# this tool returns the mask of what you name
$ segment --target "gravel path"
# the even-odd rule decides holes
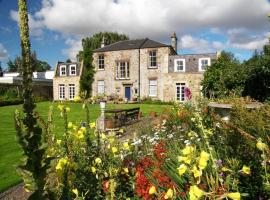
[[[0,194],[0,200],[27,200],[27,199],[30,195],[32,193],[28,193],[24,190],[24,186],[23,183],[21,183],[17,185],[4,192]]]

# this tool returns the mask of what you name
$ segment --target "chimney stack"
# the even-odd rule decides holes
[[[171,37],[171,45],[177,54],[177,37],[175,31]]]
[[[104,36],[102,37],[101,48],[105,47],[105,37]]]

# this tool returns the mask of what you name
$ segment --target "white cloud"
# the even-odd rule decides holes
[[[82,50],[81,38],[74,39],[68,38],[65,42],[65,44],[69,46],[68,48],[63,50],[62,53],[72,60],[72,61],[76,61],[76,56],[80,50]]]
[[[249,30],[254,29],[260,30],[265,29],[268,23],[267,15],[270,9],[270,5],[267,0],[227,0],[222,2],[214,0],[192,0],[188,1],[184,0],[120,0],[116,2],[112,0],[43,0],[43,6],[41,10],[34,15],[40,18],[49,29],[67,33],[83,35],[90,35],[95,32],[107,30],[123,32],[135,37],[140,37],[151,36],[155,38],[168,37],[171,32],[176,31],[180,34],[186,34],[192,31],[197,31],[203,28],[223,28],[230,29],[238,27],[244,27]]]
[[[29,21],[29,25],[30,33],[31,35],[37,37],[41,37],[43,34],[43,30],[44,26],[43,21],[40,20],[36,18],[30,14],[28,14]],[[13,10],[11,10],[10,13],[11,20],[12,19],[18,23],[19,19],[18,12]]]
[[[270,10],[270,3],[266,0],[228,0],[224,1],[210,0],[151,0],[75,0],[43,0],[41,9],[37,12],[29,16],[32,34],[42,34],[42,27],[61,33],[67,38],[74,36],[81,38],[100,31],[115,31],[128,34],[132,38],[136,38],[149,37],[162,42],[169,42],[169,37],[174,30],[180,38],[180,49],[185,48],[193,50],[197,52],[202,52],[223,49],[227,47],[246,49],[260,48],[265,41],[263,34],[268,30],[269,23],[267,16]],[[211,33],[221,35],[227,38],[228,42],[212,41],[207,40],[204,38],[195,38],[190,35],[196,34],[209,29]],[[80,40],[67,40],[66,43],[69,47],[62,52],[72,58],[77,54],[76,49],[80,49]],[[15,14],[11,11],[11,16]]]
[[[4,60],[8,58],[8,52],[2,44],[0,42],[0,60]]]

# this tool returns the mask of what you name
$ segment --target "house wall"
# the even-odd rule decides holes
[[[192,100],[194,100],[199,97],[201,96],[201,88],[200,84],[203,79],[203,73],[166,73],[168,74],[164,74],[164,85],[163,87],[164,99],[162,100],[167,101],[176,101],[176,83],[186,83],[187,87],[191,90],[192,96]]]
[[[149,96],[149,79],[157,79],[158,83],[158,90],[156,99],[163,99],[163,91],[162,87],[163,83],[162,76],[163,73],[168,73],[168,59],[171,49],[167,47],[158,48],[135,49],[129,50],[113,51],[98,53],[94,53],[93,58],[93,62],[95,66],[96,71],[95,75],[95,79],[92,86],[92,95],[95,96],[97,95],[98,85],[98,80],[104,80],[105,86],[105,95],[109,95],[116,94],[123,98],[125,97],[125,86],[131,86],[131,97],[137,97],[139,92],[142,99]],[[116,80],[116,62],[122,60],[129,61],[130,71],[130,78],[123,80]],[[153,69],[149,69],[149,51],[157,49],[157,68]],[[98,57],[100,54],[104,54],[105,70],[98,70]],[[139,89],[139,61],[140,63],[140,92]],[[140,56],[140,62],[139,59],[139,54]],[[134,92],[137,90],[137,93]]]
[[[65,86],[65,97],[68,101],[69,97],[69,84],[75,84],[75,96],[78,96],[79,94],[79,86],[80,76],[70,76],[68,77],[55,77],[53,80],[53,99],[55,100],[59,100],[59,84],[64,84]]]

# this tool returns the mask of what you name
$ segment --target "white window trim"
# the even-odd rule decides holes
[[[76,92],[76,89],[75,84],[69,84],[68,87],[69,96],[69,100],[73,100],[75,96]],[[71,96],[70,88],[74,88],[74,95],[72,99]]]
[[[59,84],[58,88],[59,90],[59,100],[65,100],[66,94],[65,85],[63,84]],[[60,93],[61,89],[59,88],[64,88],[63,91],[64,91],[63,93],[64,95],[63,94],[64,98],[61,97],[61,91]]]
[[[174,72],[185,72],[186,70],[186,64],[185,59],[175,59],[174,62]],[[183,61],[183,70],[177,70],[177,61]]]
[[[148,68],[153,69],[157,69],[158,67],[157,54],[158,54],[157,50],[150,50],[148,53],[148,60],[149,58]],[[151,59],[150,52],[155,52],[156,54],[155,59],[156,57],[156,65],[155,66],[151,66]]]
[[[99,56],[98,54],[98,58],[97,69],[99,71],[104,71],[105,69],[105,58],[104,54],[100,54]],[[103,68],[100,68],[99,63],[99,59],[100,61],[99,57],[102,56],[103,56],[103,60],[104,64]]]
[[[206,71],[202,69],[201,61],[204,60],[208,60],[208,66],[212,65],[211,64],[211,60],[208,56],[207,58],[199,58],[198,63],[199,61],[198,65],[199,63],[199,71]]]
[[[76,66],[75,64],[72,65],[70,65],[69,68],[69,75],[72,76],[76,76],[76,69],[77,71]],[[75,74],[70,73],[72,72],[72,70],[71,72],[71,67],[75,67]]]
[[[100,95],[105,94],[105,81],[103,80],[98,80],[97,83],[97,94],[101,94]],[[99,91],[99,86],[103,86],[103,92],[101,93]],[[99,82],[103,82],[103,85],[99,85]]]
[[[183,101],[180,99],[179,101],[177,98],[177,89],[176,91],[177,87],[177,84],[185,84],[185,87],[188,87],[188,84],[186,82],[182,81],[183,82],[176,82],[175,85],[175,98],[176,102],[183,102],[187,101],[186,100],[185,96]],[[183,90],[183,92],[184,92],[184,91]]]
[[[149,82],[149,97],[157,97],[158,89],[158,83],[157,79],[150,79]],[[150,93],[150,85],[151,87],[150,82],[152,81],[156,81],[156,86],[155,84],[156,88],[156,94],[154,94],[154,95]],[[152,86],[154,86],[153,84]]]
[[[117,61],[116,64],[116,80],[129,80],[130,78],[130,66],[129,61]],[[121,71],[121,63],[125,63],[125,77],[120,77]]]
[[[60,76],[66,76],[67,74],[66,69],[66,65],[60,65]],[[65,69],[65,75],[62,75],[62,69]]]

